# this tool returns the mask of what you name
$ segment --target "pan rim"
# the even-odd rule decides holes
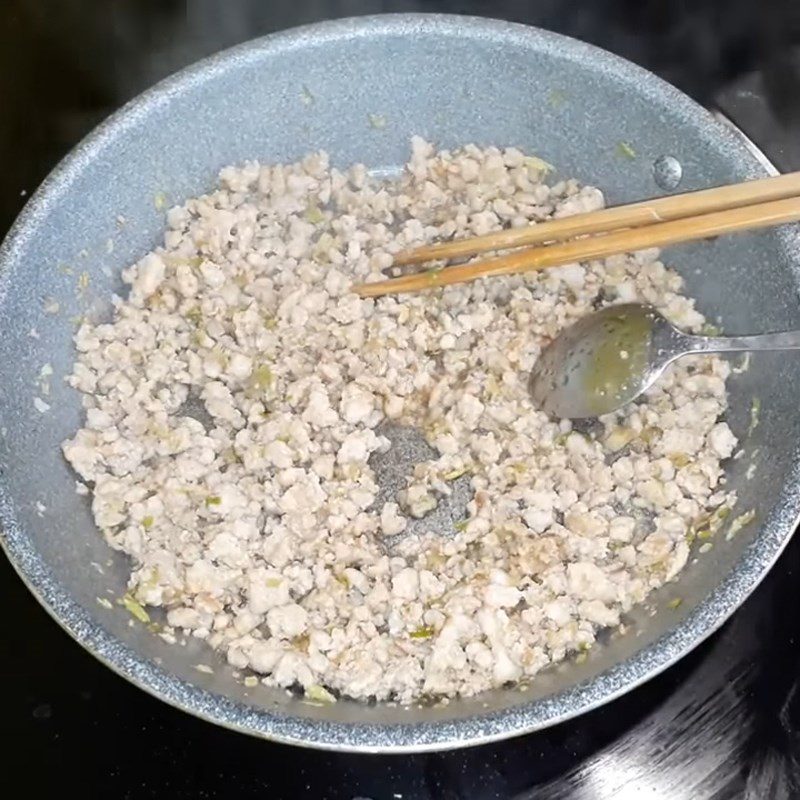
[[[431,751],[484,744],[539,730],[583,714],[623,695],[671,666],[717,630],[761,582],[788,542],[800,516],[800,496],[784,494],[784,504],[774,509],[735,567],[687,617],[657,641],[595,677],[549,697],[530,700],[502,710],[481,715],[415,724],[347,723],[296,717],[242,704],[207,691],[159,668],[106,631],[58,584],[16,520],[5,482],[0,474],[0,545],[28,589],[68,634],[103,663],[141,689],[175,707],[222,726],[278,742],[328,750],[393,753]],[[258,38],[211,56],[162,81],[129,102],[102,123],[59,163],[30,199],[0,247],[0,309],[13,281],[14,267],[31,229],[49,212],[89,160],[126,127],[172,97],[236,64],[270,58],[288,50],[368,36],[376,38],[400,34],[487,38],[582,60],[676,105],[678,112],[709,137],[723,140],[742,155],[742,161],[753,177],[765,174],[765,168],[732,132],[682,92],[644,69],[592,45],[526,25],[474,17],[431,14],[398,14],[351,18],[308,25]],[[800,452],[794,452],[787,486],[800,481]]]

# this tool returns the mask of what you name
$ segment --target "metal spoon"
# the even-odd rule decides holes
[[[614,411],[631,402],[653,385],[673,361],[687,354],[800,349],[800,330],[749,336],[715,337],[690,335],[677,329],[652,307],[640,304],[624,304],[605,308],[580,320],[565,330],[542,351],[530,376],[529,389],[535,404],[551,416],[568,419],[596,417]]]

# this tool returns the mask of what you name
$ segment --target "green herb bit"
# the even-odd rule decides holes
[[[109,610],[114,609],[112,604],[107,598],[97,597],[96,598],[97,603],[103,607]]]
[[[428,281],[435,284],[439,281],[439,277],[445,267],[436,267],[428,270],[424,273],[427,277]]]
[[[747,435],[750,436],[758,426],[760,421],[761,401],[759,397],[754,397],[751,404],[750,413],[750,420]]]
[[[310,645],[310,638],[308,634],[302,634],[291,639],[291,642],[294,648],[307,653]]]
[[[621,140],[617,145],[617,153],[620,157],[632,160],[636,158],[636,152],[630,144]]]
[[[146,589],[155,589],[159,582],[160,577],[158,568],[154,566],[151,570],[149,578],[145,584],[143,584]]]
[[[662,429],[656,426],[646,426],[641,432],[639,437],[645,444],[650,445],[654,443],[663,433]]]
[[[186,319],[196,327],[200,325],[203,320],[203,314],[200,308],[195,306],[187,311],[184,315]]]
[[[523,159],[525,166],[538,171],[542,177],[554,171],[555,167],[551,164],[536,156],[530,156]]]
[[[147,625],[151,621],[149,615],[141,604],[133,598],[130,594],[126,593],[123,597],[121,602],[128,612],[139,621]]]
[[[210,356],[221,368],[225,368],[230,360],[228,355],[222,346],[216,346],[211,350]]]
[[[733,520],[726,536],[726,539],[730,540],[743,528],[755,520],[756,513],[753,509],[740,515]]]
[[[223,459],[225,463],[229,464],[242,463],[240,458],[233,448],[226,448],[221,454]]]
[[[688,465],[691,460],[687,454],[681,453],[673,453],[668,456],[670,461],[676,469],[682,468]]]
[[[410,632],[410,637],[414,639],[426,639],[430,638],[434,635],[435,631],[434,627],[428,626],[422,626]]]
[[[304,214],[305,220],[313,224],[319,224],[325,221],[325,217],[322,211],[315,205],[309,205]]]
[[[163,261],[167,264],[174,267],[183,266],[188,266],[194,268],[198,268],[202,263],[204,259],[200,256],[183,257],[176,255],[163,255]]]
[[[384,129],[387,125],[387,120],[385,116],[380,114],[368,114],[368,119],[370,127],[377,130]]]
[[[741,374],[746,372],[749,370],[751,359],[751,352],[746,352],[742,358],[738,366],[731,370],[736,374]]]
[[[667,607],[674,610],[678,608],[682,603],[682,598],[676,597],[671,600],[667,603]]]
[[[454,526],[455,530],[459,532],[464,532],[469,524],[469,519],[465,519],[455,523]]]
[[[705,323],[701,328],[700,333],[705,336],[717,336],[721,334],[722,330],[720,326],[710,323]]]
[[[220,496],[213,495],[206,497],[205,502],[205,506],[218,506],[223,502]]]
[[[251,382],[253,387],[261,391],[269,389],[273,385],[274,377],[272,371],[268,365],[263,364],[255,368],[251,376]]]
[[[586,442],[591,442],[593,441],[591,436],[583,432],[574,430],[560,434],[554,440],[554,445],[565,445],[569,439],[573,435],[582,439]]]
[[[606,448],[612,452],[617,452],[629,444],[636,436],[635,432],[629,428],[618,426],[611,430],[609,434],[604,441]]]
[[[322,686],[317,684],[311,684],[305,690],[305,698],[313,702],[327,704],[332,704],[337,702],[336,697]]]
[[[469,467],[462,467],[464,468],[456,469],[444,474],[443,478],[447,481],[452,481],[457,479],[461,477],[469,472]]]
[[[310,106],[315,102],[315,98],[311,91],[309,90],[307,86],[303,85],[301,91],[300,96],[301,102],[305,105]]]
[[[690,530],[690,534],[695,534],[698,539],[703,540],[707,540],[711,538],[731,512],[730,506],[722,505],[710,513],[703,515],[694,522]]]
[[[141,523],[145,530],[149,530],[153,526],[154,522],[154,516],[146,516],[142,519]]]

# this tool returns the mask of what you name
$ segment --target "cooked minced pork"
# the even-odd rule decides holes
[[[112,323],[84,323],[76,335],[78,356],[70,383],[83,394],[86,424],[62,449],[91,491],[94,517],[110,545],[131,556],[130,594],[135,602],[166,609],[165,638],[190,634],[206,641],[238,669],[253,670],[269,685],[409,703],[425,695],[465,695],[530,678],[545,666],[591,646],[599,629],[620,624],[620,615],[679,573],[687,562],[693,528],[728,505],[721,464],[737,443],[725,422],[727,363],[713,356],[684,359],[640,402],[580,433],[532,408],[525,385],[540,349],[565,326],[602,304],[647,301],[688,331],[705,322],[655,251],[405,295],[363,300],[350,290],[355,282],[385,279],[397,251],[423,242],[482,233],[602,208],[602,192],[571,180],[545,185],[547,164],[516,149],[466,147],[448,153],[414,138],[411,162],[397,180],[373,180],[362,164],[339,172],[322,152],[290,165],[247,164],[222,170],[218,190],[169,210],[163,245],[123,272],[130,296],[116,300]],[[391,430],[414,428],[429,444],[428,459],[410,466],[402,487],[387,498],[376,481],[375,459],[386,458]],[[458,484],[468,489],[462,517],[443,528],[440,512]]]

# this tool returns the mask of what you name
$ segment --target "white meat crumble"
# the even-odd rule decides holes
[[[467,147],[443,153],[415,137],[411,162],[397,180],[374,181],[362,164],[339,172],[321,152],[292,165],[247,164],[222,170],[218,190],[168,211],[164,244],[124,272],[130,297],[116,300],[112,323],[82,325],[75,337],[79,354],[70,381],[83,395],[86,423],[62,448],[69,462],[91,489],[94,518],[111,545],[131,556],[130,596],[135,603],[166,609],[165,638],[188,634],[205,640],[237,668],[253,670],[269,685],[302,687],[313,696],[342,695],[410,703],[424,696],[466,695],[531,678],[538,670],[591,646],[600,628],[619,625],[621,615],[680,572],[688,560],[691,539],[730,509],[721,465],[737,443],[725,421],[727,363],[715,357],[684,359],[640,402],[580,433],[532,408],[525,385],[540,349],[566,325],[603,304],[640,300],[656,305],[674,324],[697,331],[705,320],[681,292],[682,280],[650,251],[518,276],[497,278],[410,295],[362,299],[350,291],[353,282],[384,279],[395,252],[421,242],[477,234],[603,207],[602,192],[571,180],[545,185],[544,163],[515,149]],[[393,426],[419,429],[431,447],[429,459],[408,467],[404,487],[382,498],[373,465],[392,445],[386,433]],[[470,500],[449,530],[426,528],[461,480]]]

